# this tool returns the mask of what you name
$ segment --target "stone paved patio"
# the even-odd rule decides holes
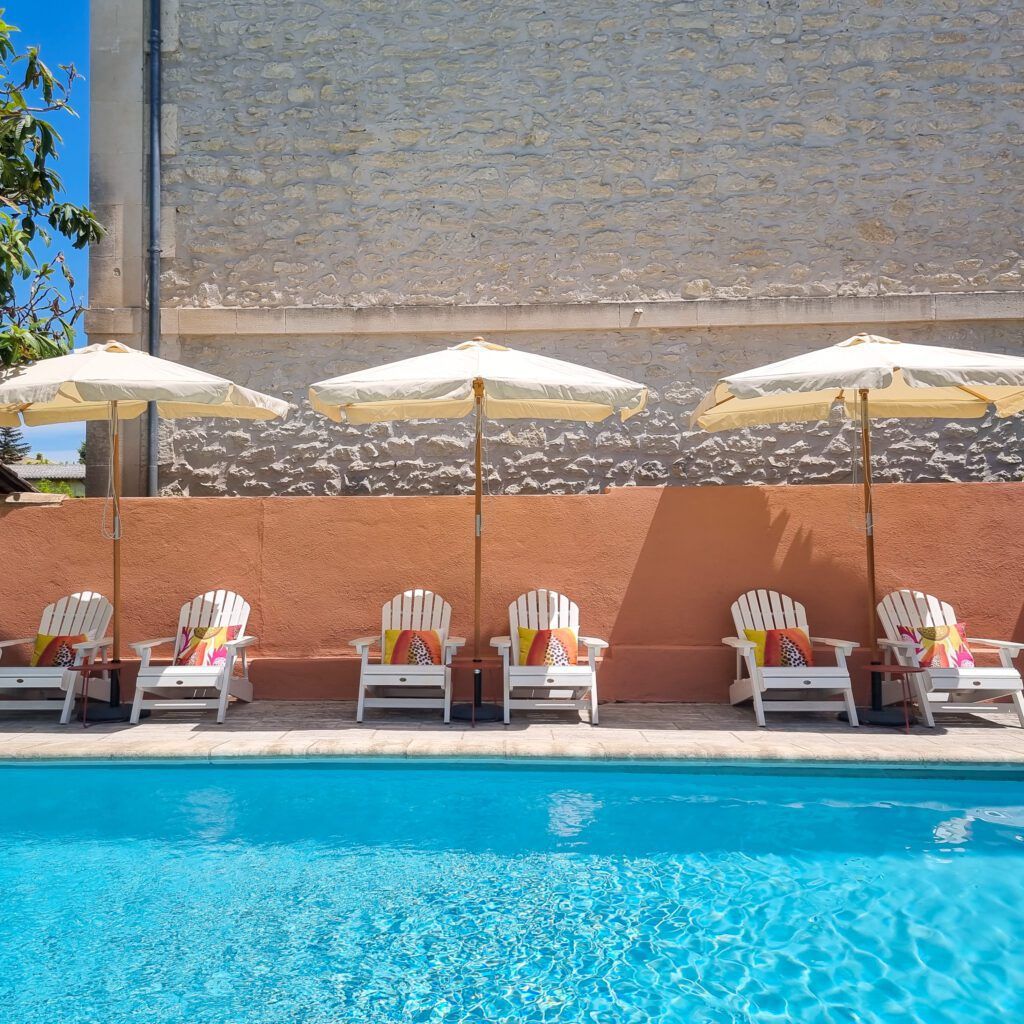
[[[565,714],[519,714],[511,725],[454,723],[446,727],[433,715],[394,712],[372,713],[362,726],[354,722],[354,704],[347,702],[262,702],[232,707],[225,725],[216,725],[210,714],[164,712],[136,725],[61,725],[47,713],[0,714],[0,758],[210,758],[256,756],[451,756],[657,759],[661,758],[993,763],[1024,763],[1024,732],[1010,715],[965,716],[947,719],[934,731],[915,726],[910,735],[899,729],[851,728],[825,715],[776,715],[766,730],[758,729],[749,710],[719,705],[648,704],[610,704],[601,707],[601,726],[594,728]]]

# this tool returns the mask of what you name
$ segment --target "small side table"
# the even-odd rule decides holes
[[[475,658],[471,654],[459,653],[452,658],[452,669],[472,669],[474,678],[473,699],[467,703],[452,704],[452,716],[454,720],[469,721],[473,727],[479,722],[499,722],[503,720],[505,710],[499,705],[482,703],[482,678],[484,669],[502,666],[502,659],[491,654]]]
[[[879,688],[883,677],[897,678],[901,684],[904,725],[905,731],[909,735],[912,722],[909,708],[911,700],[910,683],[910,676],[920,672],[920,668],[890,663],[873,662],[864,667],[871,675],[873,685],[877,681]],[[870,712],[866,717],[866,724],[890,724],[889,722],[879,721],[871,723]]]
[[[82,702],[80,717],[84,729],[88,727],[87,717],[89,696],[88,697],[89,682],[93,677],[106,673],[110,673],[111,679],[111,692],[115,692],[115,687],[119,682],[119,673],[125,663],[119,660],[94,661],[71,667],[71,670],[81,675],[83,683]],[[102,716],[97,716],[94,722],[99,721],[127,721],[130,716],[130,708],[126,705],[119,704],[103,710]]]

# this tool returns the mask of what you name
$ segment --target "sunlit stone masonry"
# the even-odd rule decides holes
[[[162,423],[159,453],[160,489],[173,494],[451,493],[471,487],[469,421],[348,427],[330,423],[310,410],[305,387],[314,380],[419,353],[475,335],[617,372],[651,387],[649,410],[625,424],[488,423],[485,440],[491,493],[592,491],[611,485],[849,481],[853,427],[839,422],[707,435],[689,430],[689,413],[716,376],[833,343],[862,329],[907,341],[1024,352],[1021,242],[1024,14],[1014,0],[900,0],[851,6],[816,0],[784,3],[430,0],[410,4],[333,0],[273,4],[255,0],[163,0],[161,352],[291,400],[296,412],[282,424]],[[93,0],[92,194],[110,234],[91,257],[89,334],[145,345],[147,26],[138,0]],[[880,423],[876,431],[878,476],[887,480],[1023,480],[1021,421]],[[101,486],[102,431],[90,433],[90,485]],[[135,444],[127,487],[142,487],[145,452]]]

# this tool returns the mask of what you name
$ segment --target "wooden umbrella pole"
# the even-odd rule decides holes
[[[482,548],[483,450],[482,433],[484,382],[480,377],[473,380],[476,409],[475,444],[475,540],[474,563],[474,659],[479,659],[481,655],[481,605],[482,583]]]
[[[867,568],[868,616],[867,624],[868,648],[873,651],[875,646],[873,636],[877,603],[876,589],[874,531],[872,492],[872,455],[870,425],[869,394],[868,389],[860,389],[859,396],[860,400],[863,490]]]
[[[121,535],[120,501],[121,489],[120,429],[118,415],[118,402],[112,402],[111,421],[112,428],[111,479],[113,502],[113,527],[112,531],[113,563],[113,635],[112,660],[116,661],[120,660],[121,564],[120,539]]]

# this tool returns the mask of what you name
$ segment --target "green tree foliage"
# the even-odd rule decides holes
[[[0,431],[0,463],[9,464],[22,460],[32,450],[29,442],[25,441],[19,429],[12,427],[2,427]]]
[[[34,486],[38,492],[52,494],[63,494],[69,497],[74,497],[73,489],[70,484],[65,481],[54,481],[47,479],[36,480]]]
[[[69,101],[73,84],[81,77],[72,64],[61,65],[56,73],[40,60],[38,48],[30,47],[18,54],[11,37],[17,30],[5,22],[0,8],[0,367],[68,352],[73,342],[74,326],[83,308],[75,293],[75,281],[61,253],[40,263],[32,247],[49,246],[56,235],[66,239],[78,250],[101,239],[104,230],[88,208],[59,200],[63,182],[53,167],[61,137],[48,118],[55,115],[75,115]]]

